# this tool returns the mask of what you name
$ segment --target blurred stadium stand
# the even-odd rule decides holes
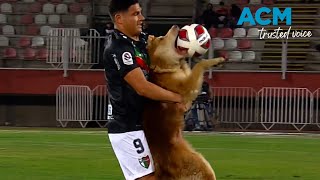
[[[4,67],[14,68],[18,67],[29,68],[50,68],[50,64],[46,63],[48,51],[44,50],[50,48],[48,34],[52,29],[59,28],[71,28],[86,33],[91,26],[92,4],[86,1],[62,1],[58,0],[46,1],[37,1],[23,0],[21,1],[1,1],[0,20],[0,25],[1,29],[0,34],[0,51],[3,56],[0,56],[0,66],[6,68]]]
[[[81,1],[66,0],[62,1],[29,1],[1,1],[0,22],[0,49],[3,56],[0,59],[0,67],[46,68],[50,68],[50,57],[45,61],[38,61],[39,54],[44,55],[44,48],[48,49],[52,48],[53,44],[48,44],[52,37],[60,34],[53,35],[50,31],[55,28],[71,28],[79,32],[75,38],[85,41],[89,49],[84,58],[92,58],[85,61],[89,66],[81,66],[82,69],[99,68],[103,66],[93,66],[101,62],[101,54],[103,50],[103,44],[99,41],[104,41],[106,23],[111,22],[107,11],[106,11],[109,0]],[[213,39],[214,56],[221,56],[230,57],[230,61],[223,67],[219,67],[219,70],[281,70],[281,66],[283,41],[271,39],[259,40],[258,26],[252,27],[245,25],[241,27],[233,29],[221,27],[208,29]],[[295,70],[308,71],[319,70],[319,53],[314,47],[320,43],[319,38],[319,31],[320,27],[319,22],[320,17],[319,13],[320,3],[312,3],[314,4],[303,3],[299,0],[294,1],[282,0],[274,1],[270,0],[257,1],[235,0],[231,1],[226,1],[228,6],[235,2],[242,8],[248,5],[253,11],[263,6],[273,7],[274,6],[282,8],[292,6],[292,30],[308,30],[312,31],[313,37],[308,39],[289,39],[287,47],[288,70]],[[186,1],[178,0],[173,1],[165,0],[149,0],[142,3],[149,34],[162,35],[175,23],[181,26],[192,23],[205,7],[207,3],[206,1],[196,1],[190,0]],[[289,27],[285,26],[285,22],[281,22],[279,26],[286,31]],[[70,51],[73,55],[68,56],[70,63],[74,62],[74,53]],[[265,30],[273,30],[275,26],[266,26]],[[59,46],[60,52],[53,52],[63,54],[62,46]],[[96,57],[90,56],[97,53],[91,51],[100,51]],[[219,1],[209,1],[217,6]],[[270,15],[264,15],[264,19],[272,16]],[[21,63],[27,58],[28,63]],[[49,49],[48,56],[52,52]],[[94,33],[91,29],[96,29]],[[71,66],[70,69],[76,68]],[[93,38],[94,42],[90,42]]]
[[[92,126],[91,121],[100,127],[105,127],[107,114],[106,109],[106,91],[104,86],[105,82],[101,61],[106,32],[106,24],[111,22],[107,9],[110,0],[0,0],[0,77],[0,100],[0,125],[6,124],[21,126],[55,126],[57,119],[60,126],[67,126],[68,122],[76,122],[82,127]],[[304,122],[279,116],[277,120],[265,113],[271,108],[280,108],[271,103],[270,107],[262,106],[262,97],[269,97],[268,101],[272,103],[279,90],[274,90],[275,94],[263,93],[271,89],[262,89],[266,86],[283,87],[302,87],[307,89],[295,91],[301,91],[301,101],[317,107],[319,98],[316,94],[320,80],[318,73],[320,69],[320,53],[314,48],[320,44],[320,2],[316,0],[312,3],[304,3],[300,0],[251,0],[249,4],[248,0],[224,0],[226,5],[237,4],[240,8],[247,7],[254,11],[263,6],[284,8],[292,7],[292,30],[310,30],[313,34],[312,38],[290,39],[286,42],[282,40],[260,40],[258,30],[262,27],[245,25],[236,28],[222,27],[208,29],[211,36],[213,45],[206,57],[212,57],[223,56],[228,58],[227,63],[214,68],[213,80],[209,80],[210,84],[216,87],[231,87],[233,94],[221,94],[225,89],[215,89],[216,106],[224,116],[217,121],[228,124],[236,124],[244,129],[247,125],[255,122],[269,124],[271,118],[281,124],[320,124],[317,108],[294,109],[296,113],[306,117]],[[143,10],[148,28],[148,33],[156,35],[164,35],[172,25],[176,24],[181,26],[195,22],[210,1],[217,8],[221,0],[200,1],[196,0],[147,0],[142,2]],[[284,21],[278,25],[283,29],[288,29]],[[251,109],[246,111],[247,105],[260,105]],[[279,26],[266,26],[265,29],[272,30]],[[242,89],[232,89],[232,87],[246,87],[246,92]],[[283,97],[291,97],[291,90]],[[265,114],[264,119],[259,118],[259,113]],[[283,60],[287,61],[284,73]],[[317,114],[311,117],[305,113]],[[234,118],[240,114],[242,119]],[[237,111],[233,106],[238,103]],[[80,85],[73,88],[68,85]],[[264,15],[264,19],[272,15]],[[231,99],[223,99],[226,95]],[[309,77],[313,82],[306,81]],[[38,113],[37,117],[33,116]]]

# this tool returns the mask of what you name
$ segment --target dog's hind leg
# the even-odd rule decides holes
[[[202,60],[198,63],[192,68],[191,73],[187,80],[183,83],[186,83],[184,87],[188,89],[184,89],[186,90],[184,91],[188,93],[184,95],[184,97],[186,102],[195,100],[201,88],[203,81],[203,75],[205,71],[206,70],[211,67],[220,63],[224,61],[224,58],[221,57],[219,58],[210,59],[206,60]]]

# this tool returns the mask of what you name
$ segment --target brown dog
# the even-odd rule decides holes
[[[144,126],[145,132],[155,164],[155,173],[158,179],[163,180],[215,180],[215,174],[209,163],[204,159],[202,155],[196,152],[182,136],[181,133],[184,126],[184,112],[178,110],[173,103],[164,103],[152,101],[145,106],[144,121]],[[151,81],[166,89],[183,95],[185,102],[191,104],[197,96],[203,81],[203,75],[206,69],[223,61],[223,58],[204,60],[200,62],[191,70],[185,60],[185,56],[175,48],[175,41],[179,31],[178,26],[173,26],[164,37],[156,37],[150,36],[148,40],[148,52],[151,59],[151,69],[153,69],[150,78]]]

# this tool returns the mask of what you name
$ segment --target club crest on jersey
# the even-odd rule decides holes
[[[132,65],[133,63],[133,59],[131,53],[127,52],[124,52],[122,55],[122,59],[124,64],[127,65]]]
[[[140,159],[139,160],[140,165],[145,168],[148,169],[150,165],[150,161],[151,162],[148,154],[147,156]]]

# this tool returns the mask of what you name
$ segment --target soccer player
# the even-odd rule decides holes
[[[152,157],[142,127],[142,114],[144,107],[144,102],[145,98],[159,101],[176,103],[178,110],[186,110],[180,95],[166,90],[148,81],[148,77],[150,61],[146,49],[147,39],[146,35],[142,32],[143,22],[145,19],[142,14],[142,10],[137,0],[111,0],[109,7],[109,12],[115,26],[111,39],[105,48],[104,55],[105,73],[107,81],[108,93],[110,101],[108,107],[108,114],[111,118],[108,124],[108,136],[114,151],[126,180],[132,180],[136,179],[143,180],[152,180],[156,178],[153,176],[154,168]]]

